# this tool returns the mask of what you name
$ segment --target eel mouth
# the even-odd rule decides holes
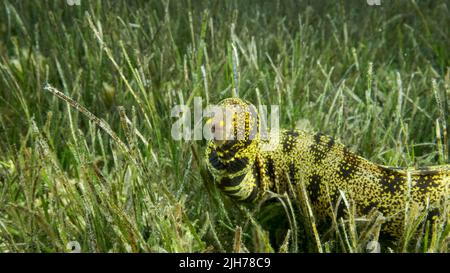
[[[206,122],[211,124],[211,133],[212,139],[216,147],[219,147],[225,144],[226,142],[234,140],[235,138],[233,131],[233,127],[231,126],[226,126],[225,122],[222,120],[218,120],[214,121],[212,117],[211,119],[210,119]]]
[[[222,123],[224,122],[222,121],[220,121],[218,125],[214,124],[211,127],[211,131],[213,135],[213,140],[216,147],[219,147],[225,144],[226,142],[234,139],[230,133],[229,131],[228,133],[225,127]],[[230,131],[232,130],[227,130]]]

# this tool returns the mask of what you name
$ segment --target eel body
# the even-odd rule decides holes
[[[387,221],[382,227],[382,231],[394,236],[399,236],[403,230],[405,206],[417,205],[421,209],[448,200],[450,189],[450,165],[427,167],[413,170],[389,167],[377,164],[355,154],[332,138],[320,133],[313,134],[300,130],[279,130],[279,140],[274,144],[270,144],[268,139],[263,140],[259,134],[260,122],[259,117],[251,114],[248,108],[250,104],[240,99],[232,98],[223,100],[219,105],[225,108],[238,106],[238,110],[233,113],[231,134],[235,137],[228,140],[210,140],[206,149],[206,161],[209,172],[213,175],[218,186],[224,193],[238,200],[249,202],[257,202],[269,191],[281,194],[288,193],[291,198],[299,198],[298,190],[302,182],[314,211],[315,216],[321,221],[331,217],[336,205],[342,201],[342,195],[354,204],[357,215],[365,215],[375,208],[386,217]],[[223,122],[211,121],[215,133],[224,131]],[[248,133],[252,127],[256,127],[256,134],[252,136]],[[338,216],[346,211],[337,208]],[[239,130],[243,131],[243,137],[238,138]]]

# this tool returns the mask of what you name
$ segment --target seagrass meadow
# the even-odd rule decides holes
[[[221,192],[208,172],[205,158],[206,140],[175,141],[170,132],[174,121],[170,110],[176,105],[186,105],[193,110],[194,97],[201,97],[204,106],[237,96],[255,104],[279,105],[281,127],[329,135],[355,153],[377,164],[411,169],[449,164],[448,109],[450,94],[450,13],[448,1],[376,1],[237,1],[84,1],[21,1],[3,0],[0,4],[0,252],[69,252],[79,245],[81,252],[368,252],[450,252],[449,202],[442,202],[436,225],[426,221],[426,213],[405,205],[404,225],[397,239],[382,234],[383,218],[376,210],[364,215],[355,214],[350,201],[344,215],[319,227],[307,198],[294,202],[279,192],[265,202],[251,205],[234,201]]]

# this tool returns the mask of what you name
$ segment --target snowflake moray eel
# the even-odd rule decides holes
[[[233,107],[230,130],[226,130],[225,121],[210,119],[209,122],[215,139],[209,141],[206,150],[206,164],[218,187],[226,194],[235,199],[248,202],[258,202],[269,191],[281,194],[286,192],[292,198],[298,198],[299,182],[303,182],[315,215],[319,220],[331,217],[333,209],[342,193],[354,203],[357,215],[364,215],[375,209],[382,213],[388,220],[382,227],[382,232],[397,236],[403,231],[405,205],[414,204],[423,209],[427,205],[437,204],[449,198],[450,172],[450,165],[428,167],[412,170],[388,167],[374,163],[353,153],[332,138],[320,133],[313,134],[300,130],[280,130],[278,142],[272,145],[268,139],[261,139],[260,131],[261,123],[258,115],[253,115],[249,108],[251,104],[239,98],[228,98],[218,104],[225,109]],[[256,133],[251,135],[251,128],[256,128]],[[262,148],[264,143],[266,148]]]

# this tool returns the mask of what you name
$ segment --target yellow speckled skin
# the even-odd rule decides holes
[[[278,144],[271,150],[261,149],[262,141],[257,134],[252,140],[245,133],[245,139],[225,141],[210,141],[206,149],[206,158],[208,169],[214,177],[219,187],[228,195],[239,200],[253,202],[257,201],[268,191],[282,194],[286,192],[293,198],[299,195],[291,190],[298,191],[300,180],[305,184],[310,202],[314,208],[315,215],[320,221],[330,217],[340,195],[339,191],[344,192],[346,198],[354,203],[358,215],[364,215],[374,208],[380,211],[389,221],[383,225],[383,231],[394,236],[400,235],[403,229],[405,206],[414,204],[423,209],[427,203],[432,205],[449,198],[450,172],[450,165],[430,167],[416,170],[408,170],[383,166],[371,162],[349,151],[341,144],[322,134],[312,134],[299,130],[281,130]],[[253,126],[259,126],[259,120],[248,114],[246,108],[249,104],[242,100],[233,98],[224,100],[219,104],[225,107],[238,105],[244,108],[233,120],[234,134],[239,131],[238,127],[247,131]],[[339,206],[338,216],[342,215],[344,206]]]

